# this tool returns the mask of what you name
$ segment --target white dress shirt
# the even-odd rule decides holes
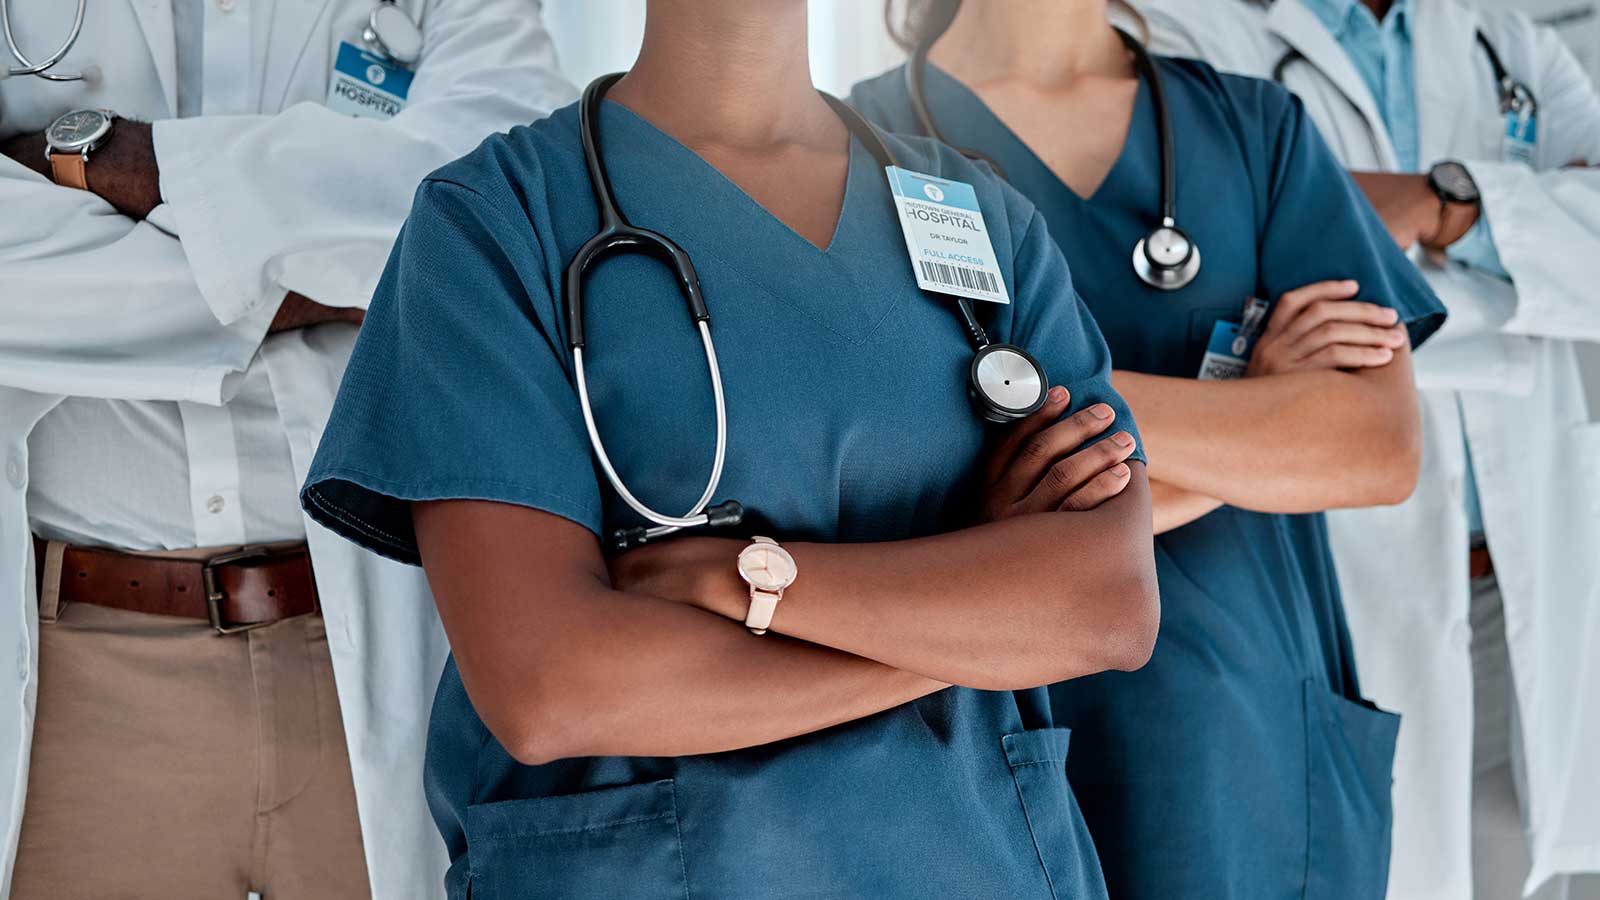
[[[305,537],[289,446],[265,366],[257,354],[237,382],[237,393],[224,405],[69,397],[38,423],[28,441],[33,462],[28,495],[30,525],[39,536],[74,543],[142,550],[179,549],[291,540]],[[172,0],[176,57],[178,117],[249,111],[225,108],[205,90],[207,29],[247,23],[208,0]],[[247,68],[249,59],[234,61]]]

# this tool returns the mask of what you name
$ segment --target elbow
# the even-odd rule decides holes
[[[538,766],[582,755],[573,729],[574,717],[566,702],[555,696],[560,692],[542,691],[530,685],[537,685],[535,678],[520,681],[518,689],[501,688],[475,692],[469,689],[469,696],[484,725],[509,756],[524,766]]]
[[[1119,612],[1108,624],[1103,639],[1104,654],[1100,662],[1102,669],[1129,672],[1136,671],[1148,663],[1154,651],[1160,626],[1160,609],[1159,590],[1152,560],[1151,565],[1139,572],[1131,574],[1117,591]]]
[[[1361,501],[1350,506],[1391,506],[1403,503],[1411,497],[1418,484],[1424,451],[1421,422],[1409,416],[1406,421],[1386,430],[1379,440],[1372,464],[1368,470],[1368,486]]]

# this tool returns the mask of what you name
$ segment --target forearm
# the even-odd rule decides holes
[[[269,334],[300,329],[324,323],[339,322],[360,325],[364,322],[364,309],[349,307],[328,307],[295,292],[289,292],[281,303],[269,328]]]
[[[944,684],[831,649],[781,637],[756,638],[742,626],[697,609],[654,598],[596,587],[559,605],[522,639],[513,638],[502,653],[479,655],[459,649],[507,639],[508,635],[449,634],[466,687],[493,733],[514,757],[529,765],[580,756],[680,756],[736,750],[806,734],[878,713],[944,688]]]
[[[1159,614],[1154,582],[1149,499],[1141,465],[1134,464],[1134,482],[1121,494],[1091,512],[1027,514],[933,537],[873,544],[785,543],[801,573],[777,608],[771,631],[846,652],[947,683],[989,690],[1023,689],[1107,670],[1137,668],[1148,658]],[[748,606],[748,588],[738,579],[733,561],[742,542],[694,538],[663,549],[661,582],[683,581],[659,593],[742,621]]]
[[[1182,488],[1165,481],[1151,479],[1151,493],[1154,533],[1160,534],[1179,528],[1203,517],[1224,505],[1222,501],[1204,494]]]
[[[1420,461],[1420,425],[1407,354],[1383,369],[1398,368],[1379,376],[1383,370],[1298,372],[1230,381],[1204,381],[1116,371],[1112,381],[1135,411],[1152,464],[1152,478],[1244,508],[1268,512],[1297,513],[1399,502],[1412,491]]]

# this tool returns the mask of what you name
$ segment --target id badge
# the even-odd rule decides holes
[[[895,200],[907,249],[920,289],[1007,305],[1009,297],[973,186],[892,166],[885,168]]]
[[[1264,326],[1269,303],[1258,298],[1250,298],[1246,303],[1239,323],[1219,321],[1214,325],[1198,375],[1198,380],[1235,380],[1244,376],[1256,342]]]
[[[333,111],[350,116],[383,120],[391,119],[404,108],[414,74],[409,70],[374,55],[347,40],[340,45],[330,83],[326,106]]]
[[[1530,167],[1536,167],[1537,136],[1537,115],[1531,112],[1510,111],[1505,114],[1506,128],[1503,139],[1502,157],[1504,162],[1525,164]]]

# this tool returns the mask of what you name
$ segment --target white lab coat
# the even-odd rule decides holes
[[[1503,595],[1510,655],[1526,753],[1532,869],[1529,892],[1557,873],[1600,870],[1600,425],[1588,422],[1573,340],[1600,341],[1600,171],[1559,171],[1572,160],[1600,161],[1600,98],[1558,36],[1520,14],[1482,14],[1454,0],[1412,0],[1422,164],[1464,159],[1479,185],[1500,256],[1516,287],[1457,265],[1419,264],[1451,314],[1442,331],[1415,357],[1427,445],[1417,493],[1398,507],[1332,512],[1330,531],[1364,689],[1380,705],[1403,713],[1397,756],[1391,898],[1457,900],[1471,896],[1471,809],[1473,709],[1467,569],[1468,529],[1463,508],[1463,426],[1470,440],[1487,535]],[[1330,33],[1300,0],[1142,0],[1158,51],[1205,59],[1221,69],[1267,78],[1291,47],[1305,56],[1283,74],[1338,157],[1352,170],[1395,170],[1397,156],[1367,86]],[[1491,40],[1512,76],[1529,85],[1541,104],[1537,170],[1501,162],[1504,125],[1490,64],[1474,40],[1478,28]]]
[[[259,348],[268,371],[298,477],[305,478],[357,330],[333,325],[262,339],[279,300],[291,289],[331,306],[365,307],[420,179],[494,132],[537,119],[574,96],[559,75],[536,0],[413,0],[401,3],[421,22],[425,45],[405,110],[388,122],[340,117],[323,106],[333,57],[341,40],[357,41],[374,0],[257,0],[218,7],[252,19],[248,39],[220,51],[249,55],[250,84],[207,82],[206,91],[245,91],[254,114],[174,119],[176,82],[171,0],[98,0],[88,5],[88,25],[62,70],[96,64],[105,74],[98,87],[16,78],[0,81],[0,137],[42,129],[61,111],[90,105],[153,121],[165,203],[144,223],[129,220],[89,193],[57,187],[8,159],[0,158],[0,536],[0,893],[7,895],[25,797],[36,691],[37,612],[26,497],[29,431],[65,395],[220,404]],[[423,801],[422,766],[425,726],[446,646],[421,572],[363,551],[305,520],[323,604],[374,898],[381,900],[441,896],[446,854]],[[74,5],[50,0],[10,0],[19,41],[35,57],[55,47],[65,34]]]

